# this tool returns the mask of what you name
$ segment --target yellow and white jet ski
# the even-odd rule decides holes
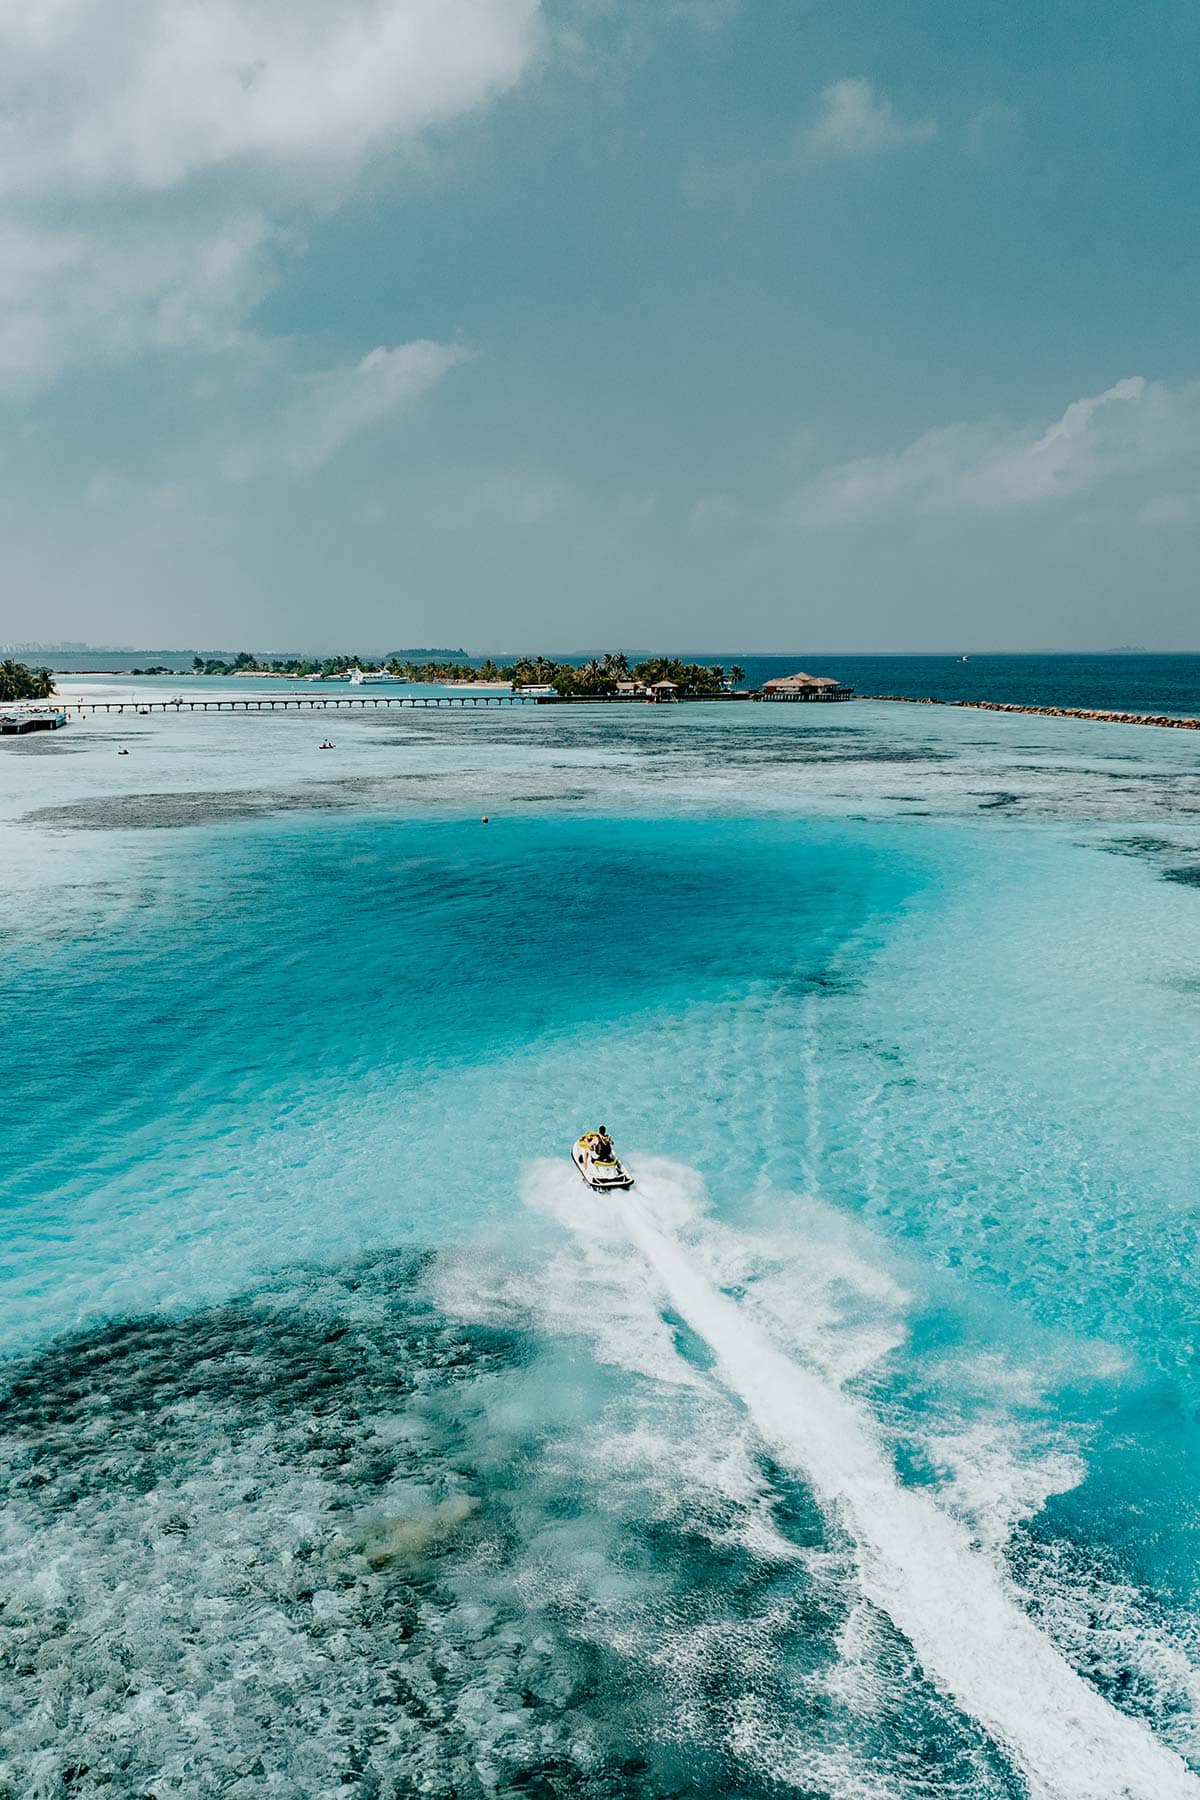
[[[600,1138],[598,1132],[585,1132],[572,1148],[572,1158],[584,1182],[595,1191],[628,1190],[634,1185],[633,1177],[626,1172],[609,1145],[606,1153],[597,1154]]]

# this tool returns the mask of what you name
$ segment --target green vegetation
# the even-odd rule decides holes
[[[615,695],[619,683],[632,681],[643,687],[662,681],[673,681],[681,695],[718,694],[726,687],[726,670],[720,665],[706,666],[671,657],[647,659],[631,667],[624,653],[615,651],[578,666],[541,656],[524,656],[502,666],[489,659],[480,665],[449,660],[403,661],[395,653],[378,664],[396,676],[420,683],[443,684],[462,682],[510,682],[515,686],[550,686],[563,696]],[[353,667],[376,668],[375,658],[344,654],[321,659],[259,659],[244,650],[232,661],[194,657],[192,672],[205,675],[256,674],[345,677]],[[736,664],[728,674],[735,686],[744,681],[744,670]]]
[[[0,702],[22,700],[41,700],[50,698],[55,693],[55,685],[50,671],[45,668],[35,670],[22,663],[4,659],[0,664]]]
[[[342,654],[327,657],[266,659],[242,650],[231,660],[196,655],[193,659],[192,673],[218,676],[242,673],[342,678],[354,667],[370,668],[383,667],[397,675],[405,675],[412,679],[411,670],[420,665],[401,660],[399,653],[394,653],[377,665],[374,655]],[[465,652],[431,652],[430,655],[465,655]],[[478,671],[471,667],[470,677],[478,678]],[[459,666],[447,663],[435,665],[448,668]],[[161,671],[147,670],[143,673],[156,673]]]

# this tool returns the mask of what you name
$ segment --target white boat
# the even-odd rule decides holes
[[[594,1154],[599,1133],[587,1131],[572,1147],[572,1160],[585,1183],[595,1191],[626,1190],[632,1188],[634,1181],[613,1153],[610,1157],[598,1158]]]
[[[392,674],[388,669],[364,670],[356,666],[350,670],[349,677],[351,685],[357,685],[400,682],[406,678]]]

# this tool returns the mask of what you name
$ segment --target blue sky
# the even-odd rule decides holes
[[[836,8],[743,0],[176,0],[0,1],[0,511],[6,549],[0,636],[263,647],[461,643],[480,649],[627,646],[830,649],[1200,647],[1193,594],[1200,535],[1200,378],[1194,6],[850,0]]]

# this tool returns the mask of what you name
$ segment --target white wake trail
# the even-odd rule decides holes
[[[927,1494],[901,1485],[863,1410],[835,1385],[790,1360],[737,1304],[712,1286],[680,1243],[648,1218],[644,1200],[621,1198],[615,1203],[623,1225],[678,1313],[712,1350],[721,1382],[739,1396],[772,1454],[807,1480],[821,1503],[837,1516],[855,1539],[862,1591],[905,1635],[930,1679],[982,1726],[1023,1771],[1035,1800],[1200,1800],[1200,1784],[1177,1755],[1156,1740],[1146,1726],[1114,1709],[1074,1671],[1023,1610],[1001,1575],[973,1545],[969,1533]]]

